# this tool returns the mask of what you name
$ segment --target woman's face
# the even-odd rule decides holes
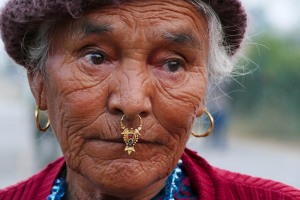
[[[195,117],[202,115],[207,81],[208,36],[207,20],[194,7],[185,1],[163,0],[148,1],[133,1],[116,6],[109,6],[95,10],[66,25],[59,25],[51,42],[49,55],[45,68],[45,75],[35,74],[38,78],[31,79],[31,85],[38,105],[43,109],[48,109],[52,127],[57,137],[69,169],[68,174],[68,180],[81,175],[82,182],[77,184],[91,184],[105,192],[117,194],[132,192],[139,192],[154,183],[164,180],[173,170],[185,147]],[[121,134],[120,119],[125,113],[124,124],[128,127],[136,128],[139,123],[137,115],[141,116],[143,123],[138,142],[135,146],[135,151],[129,155],[124,151],[125,145]]]

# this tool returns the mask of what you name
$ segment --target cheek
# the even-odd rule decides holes
[[[56,70],[51,70],[51,76],[48,76],[49,80],[47,82],[47,95],[48,109],[52,126],[61,144],[63,150],[69,148],[69,144],[73,143],[73,135],[75,132],[79,138],[84,128],[89,126],[99,118],[102,116],[106,108],[105,104],[108,90],[105,81],[100,81],[90,76],[74,71],[64,70],[64,67]]]
[[[153,112],[160,124],[167,129],[172,133],[172,137],[179,142],[183,138],[187,139],[193,122],[197,112],[201,107],[205,98],[206,83],[206,79],[205,75],[195,74],[187,78],[185,83],[180,85],[180,87],[173,88],[169,88],[164,86],[160,84],[156,87],[156,91],[153,98]],[[185,146],[185,143],[181,144]]]

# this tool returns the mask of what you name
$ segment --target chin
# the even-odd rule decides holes
[[[83,176],[93,183],[94,187],[95,187],[105,194],[117,197],[128,198],[135,196],[140,193],[144,193],[151,187],[160,184],[162,188],[166,178],[168,175],[168,169],[164,172],[163,168],[157,168],[150,162],[142,162],[132,159],[121,159],[117,160],[114,160],[104,166],[91,167],[82,171],[87,172]]]
[[[129,198],[133,195],[148,191],[151,186],[159,187],[159,191],[163,187],[166,178],[172,171],[174,167],[174,157],[178,155],[173,155],[169,148],[163,145],[152,143],[138,143],[135,147],[135,152],[133,152],[129,155],[124,149],[125,147],[124,143],[111,143],[94,141],[86,145],[78,155],[73,155],[73,159],[65,155],[65,159],[71,171],[76,172],[71,176],[80,176],[83,184],[85,188],[93,188],[97,191],[100,191],[108,195],[125,198]]]

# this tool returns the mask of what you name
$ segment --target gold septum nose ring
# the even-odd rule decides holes
[[[123,125],[123,121],[126,116],[124,113],[120,121],[121,128],[123,131],[121,134],[123,135],[123,139],[126,145],[126,146],[124,150],[125,152],[126,150],[129,156],[132,153],[130,152],[135,152],[134,145],[138,142],[138,138],[142,129],[142,119],[139,114],[138,116],[139,120],[139,125],[136,129],[132,128],[126,128],[124,124]]]

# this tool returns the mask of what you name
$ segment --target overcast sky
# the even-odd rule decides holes
[[[258,10],[263,9],[261,10],[265,13],[266,21],[279,30],[285,32],[297,29],[299,30],[300,24],[300,1],[298,0],[242,0],[242,1],[249,10],[249,8],[253,9],[258,8]],[[255,20],[254,22],[251,23],[255,23]]]

